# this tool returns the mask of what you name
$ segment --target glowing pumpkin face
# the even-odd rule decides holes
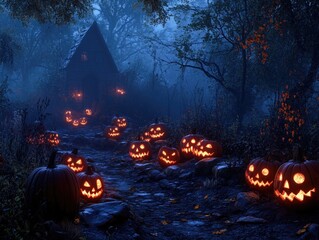
[[[114,118],[113,116],[112,123],[115,127],[116,126],[122,130],[126,128],[127,126],[127,121],[125,117],[119,117],[115,116]]]
[[[70,153],[69,153],[62,155],[61,163],[68,166],[69,167],[76,173],[80,172],[85,171],[87,167],[87,163],[84,157],[79,155],[78,154],[78,150],[76,149],[72,149],[74,150]]]
[[[107,126],[106,129],[106,136],[108,139],[115,140],[119,139],[121,135],[120,133],[120,129],[116,126]]]
[[[167,129],[165,124],[163,123],[154,123],[150,125],[148,130],[151,140],[156,141],[158,140],[162,140],[166,139],[167,135]]]
[[[197,134],[190,134],[185,136],[181,139],[180,146],[181,154],[185,159],[189,159],[195,157],[194,152],[194,148],[198,143],[199,142],[205,138],[201,135]]]
[[[72,116],[65,116],[65,120],[67,123],[71,123],[73,121]]]
[[[92,166],[88,166],[86,172],[82,172],[78,174],[77,175],[78,180],[80,188],[80,193],[82,198],[87,201],[90,202],[94,202],[99,200],[102,198],[104,190],[104,182],[102,178],[98,173],[94,172],[94,168]]]
[[[85,114],[88,116],[92,116],[93,113],[91,109],[85,109]]]
[[[218,142],[210,140],[204,139],[200,141],[193,147],[193,153],[197,159],[202,159],[208,157],[221,157],[222,155],[222,148],[220,144]]]
[[[129,149],[129,153],[130,157],[134,160],[146,160],[150,159],[151,155],[151,146],[149,142],[143,141],[134,141],[130,143]]]
[[[275,195],[279,198],[285,203],[291,205],[306,205],[314,202],[319,199],[319,161],[315,161],[295,162],[291,161],[285,163],[280,166],[275,176],[274,183],[274,187]]]
[[[279,166],[279,162],[272,161],[268,161],[263,158],[258,158],[254,159],[249,163],[245,172],[245,177],[247,182],[251,188],[254,188],[260,190],[272,190],[273,188],[273,184],[276,172]]]
[[[60,142],[59,134],[57,132],[53,131],[46,131],[45,136],[46,141],[49,145],[54,146],[58,146]]]
[[[150,135],[148,131],[144,131],[144,132],[140,137],[140,139],[145,141],[150,142],[151,140],[151,139]]]
[[[86,117],[83,117],[79,119],[79,123],[83,126],[87,124],[88,123]]]
[[[173,165],[176,165],[180,160],[180,156],[179,152],[176,148],[166,147],[168,146],[165,146],[161,147],[158,153],[158,160],[161,165],[165,167]]]
[[[78,127],[80,123],[79,124],[79,120],[73,120],[72,125],[76,127]]]

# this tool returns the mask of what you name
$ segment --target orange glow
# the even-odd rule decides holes
[[[76,100],[77,101],[81,101],[83,97],[83,93],[80,91],[74,91],[72,94],[72,98]]]
[[[116,93],[119,95],[125,95],[126,93],[126,91],[122,88],[116,88]]]
[[[65,119],[65,121],[69,123],[73,121],[72,116],[66,116]]]
[[[302,190],[301,190],[296,194],[292,193],[292,191],[289,195],[288,193],[284,191],[281,193],[277,190],[275,190],[275,192],[276,196],[280,197],[282,200],[286,200],[287,199],[291,202],[293,202],[295,198],[301,202],[303,201],[305,196],[310,197],[312,196],[312,192],[315,192],[315,188],[313,188],[306,193]]]
[[[81,125],[86,125],[87,123],[87,119],[84,117],[82,117],[82,119],[81,117],[79,121]]]
[[[73,124],[72,122],[73,126],[77,127],[78,125],[79,127],[79,121],[77,120],[73,120]]]
[[[87,116],[91,116],[92,114],[92,110],[90,109],[85,109],[85,113]]]

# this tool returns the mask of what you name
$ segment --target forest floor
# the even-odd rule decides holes
[[[92,159],[97,172],[101,174],[105,182],[106,193],[100,202],[106,202],[114,200],[125,205],[128,210],[124,220],[98,226],[88,223],[81,217],[80,223],[81,229],[86,239],[143,239],[147,240],[158,239],[168,240],[221,239],[318,239],[319,227],[318,210],[298,211],[281,206],[271,193],[262,195],[249,189],[244,180],[244,166],[224,168],[217,177],[211,173],[201,174],[201,169],[196,170],[196,162],[192,160],[177,167],[163,168],[157,163],[155,153],[151,161],[135,162],[128,156],[128,144],[124,142],[114,142],[107,140],[93,130],[89,132],[75,132],[65,130],[60,132],[62,139],[61,151],[71,150],[74,146],[79,149],[79,154]],[[95,204],[82,204],[82,213],[88,208]]]

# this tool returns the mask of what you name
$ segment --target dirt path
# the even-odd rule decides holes
[[[281,206],[269,196],[261,196],[257,203],[240,208],[235,206],[236,197],[239,192],[249,191],[241,177],[241,173],[229,176],[221,182],[211,183],[204,177],[194,175],[194,163],[189,163],[171,171],[163,170],[154,160],[136,164],[126,155],[126,143],[105,143],[105,149],[101,150],[102,142],[107,140],[98,138],[92,133],[86,133],[80,137],[67,133],[65,137],[66,143],[62,148],[66,149],[77,144],[81,154],[94,160],[93,164],[98,172],[102,175],[106,183],[107,197],[119,199],[127,203],[131,210],[131,217],[125,223],[105,229],[97,229],[90,227],[82,228],[89,239],[170,239],[174,240],[209,239],[298,239],[296,232],[306,224],[317,222],[317,213],[306,213],[294,212]],[[263,223],[238,223],[238,218],[247,216],[254,217],[266,221]]]

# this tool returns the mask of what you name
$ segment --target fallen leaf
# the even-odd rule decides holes
[[[204,198],[205,200],[208,199],[208,195],[205,195]]]
[[[194,206],[194,209],[197,210],[200,208],[200,205],[198,204]]]
[[[187,222],[188,220],[184,218],[180,219],[181,222]]]
[[[308,228],[311,224],[307,224],[304,226],[296,232],[297,235],[301,235],[306,232]]]
[[[79,219],[78,217],[74,219],[74,224],[79,224],[80,222],[80,217]]]
[[[172,205],[173,204],[177,203],[177,199],[171,198],[170,197],[169,201]]]
[[[213,231],[212,234],[217,235],[221,235],[225,233],[226,231],[227,233],[227,229],[219,229],[221,230]]]
[[[161,223],[164,225],[168,225],[169,223],[170,222],[166,220],[162,220]]]

